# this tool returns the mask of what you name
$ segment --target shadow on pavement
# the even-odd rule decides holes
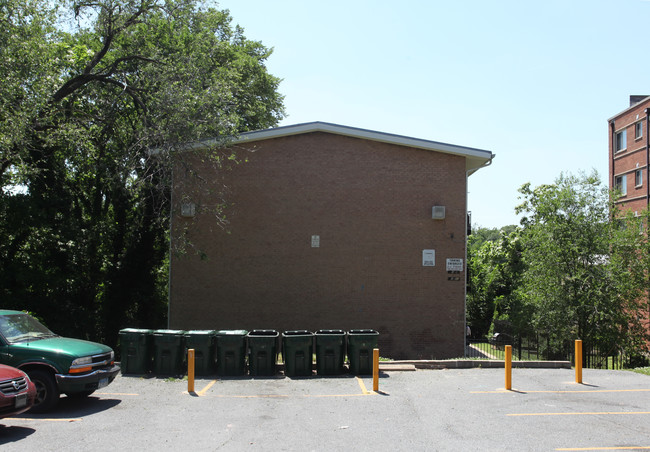
[[[61,419],[76,418],[88,416],[108,410],[118,405],[122,401],[118,399],[109,399],[90,396],[83,399],[78,399],[66,397],[61,397],[57,405],[52,411],[45,413],[33,413],[27,412],[21,416],[29,419]]]
[[[18,426],[7,426],[0,424],[0,445],[4,445],[19,441],[25,438],[34,433],[35,433],[35,429]]]

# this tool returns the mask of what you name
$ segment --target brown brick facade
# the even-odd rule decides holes
[[[646,108],[650,108],[650,97],[639,101],[638,96],[632,96],[630,107],[609,120],[609,182],[611,188],[615,187],[617,177],[625,176],[626,194],[619,200],[618,204],[625,209],[639,212],[648,207],[648,166],[647,162],[648,126],[647,116],[645,112]],[[616,135],[623,131],[626,133],[626,144],[624,149],[617,149]],[[642,182],[637,184],[636,171],[642,172]],[[636,130],[637,124],[640,124],[642,135],[637,137]]]
[[[174,211],[171,234],[175,243],[184,229],[189,242],[185,253],[172,252],[170,284],[170,327],[184,329],[247,329],[306,330],[370,328],[379,330],[381,355],[396,358],[446,358],[464,355],[464,271],[458,281],[448,281],[446,258],[465,258],[466,224],[466,159],[462,156],[327,133],[316,132],[257,141],[254,152],[238,150],[238,156],[249,161],[216,173],[197,159],[190,165],[215,187],[213,197],[186,189],[187,173],[179,168],[175,173]],[[219,202],[218,193],[225,193],[228,224],[225,229],[219,227],[210,208]],[[196,203],[196,215],[188,217],[179,216],[181,200]],[[435,267],[423,267],[422,252],[426,249],[435,249]],[[445,220],[432,220],[432,209],[436,205],[447,207]],[[318,247],[312,246],[312,236],[318,236]]]
[[[609,119],[609,185],[611,190],[616,187],[617,178],[625,176],[625,194],[617,201],[617,205],[623,212],[630,211],[639,213],[648,208],[650,197],[650,177],[649,154],[650,104],[650,97],[644,96],[630,96],[630,107],[617,115]],[[622,149],[618,149],[616,135],[624,131],[626,135],[626,146]],[[645,312],[643,321],[650,335],[650,313]],[[638,180],[637,172],[641,173],[641,181]],[[638,126],[641,133],[637,133]]]

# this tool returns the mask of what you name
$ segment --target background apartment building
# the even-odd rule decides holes
[[[650,191],[648,167],[649,157],[649,137],[648,130],[650,110],[650,96],[631,95],[630,100],[630,107],[609,119],[609,180],[610,188],[618,188],[623,196],[617,202],[620,207],[638,212],[648,207],[650,196]]]

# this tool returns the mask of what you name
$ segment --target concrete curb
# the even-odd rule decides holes
[[[380,370],[400,370],[398,366],[412,366],[417,369],[453,369],[476,368],[504,368],[505,364],[503,360],[487,360],[465,359],[460,359],[456,360],[408,360],[385,362],[380,362]],[[561,369],[559,368],[571,369],[571,362],[567,361],[512,361],[512,368],[538,368]]]
[[[412,364],[397,363],[389,362],[379,362],[379,371],[416,371],[416,366]]]

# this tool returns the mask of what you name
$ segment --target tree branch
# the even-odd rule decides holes
[[[123,88],[127,87],[120,82],[110,78],[118,69],[119,64],[123,62],[135,60],[153,63],[157,63],[156,60],[151,59],[140,56],[131,56],[117,59],[104,73],[97,74],[87,73],[85,72],[67,81],[52,97],[52,102],[57,103],[59,102],[87,84],[93,81],[102,81],[117,84]]]

